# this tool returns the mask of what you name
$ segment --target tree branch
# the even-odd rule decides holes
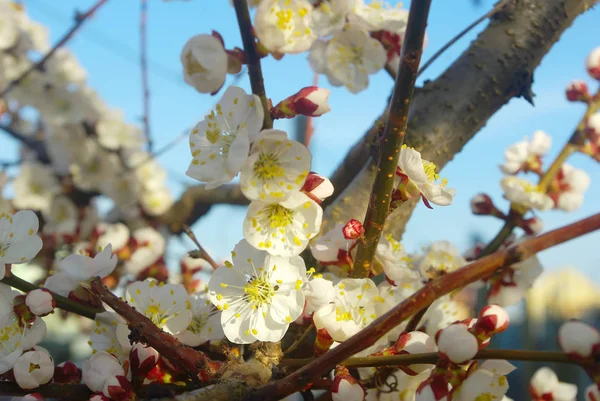
[[[399,71],[396,78],[394,90],[390,104],[390,110],[383,134],[380,138],[380,151],[377,172],[371,193],[369,204],[363,224],[365,228],[365,234],[360,237],[352,273],[352,277],[367,277],[370,272],[372,260],[378,243],[382,233],[384,224],[388,215],[399,155],[399,150],[403,142],[407,125],[408,116],[421,57],[425,31],[427,23],[431,0],[412,1],[400,60]]]
[[[0,125],[0,130],[6,132],[9,136],[18,141],[37,154],[37,160],[44,164],[49,164],[51,161],[43,142],[32,137],[27,136],[17,131],[8,125]]]
[[[146,317],[108,290],[103,284],[101,278],[96,278],[91,282],[90,291],[96,295],[127,321],[132,334],[138,336],[141,341],[157,350],[163,356],[176,365],[180,367],[193,378],[200,378],[204,380],[211,380],[219,371],[221,366],[220,362],[210,360],[204,353],[195,350],[180,343],[176,338],[162,330]]]
[[[594,231],[600,229],[600,213],[525,241],[512,247],[482,258],[462,268],[431,281],[420,290],[377,319],[364,329],[349,339],[285,378],[265,385],[252,395],[252,399],[275,400],[288,395],[298,390],[323,373],[330,370],[351,356],[367,348],[388,332],[424,307],[445,294],[488,276],[498,269],[526,259],[543,250]]]
[[[147,60],[147,20],[148,0],[141,0],[140,19],[140,65],[142,82],[143,102],[143,120],[145,136],[148,144],[148,151],[152,153],[153,147],[153,141],[151,136],[150,119],[150,97],[149,82]]]
[[[4,98],[9,92],[17,86],[34,70],[42,68],[46,61],[51,58],[56,51],[67,43],[73,36],[88,18],[92,16],[101,6],[105,4],[108,0],[99,0],[89,9],[83,13],[77,13],[75,19],[75,23],[69,31],[55,44],[53,48],[42,57],[39,61],[34,64],[15,79],[10,82],[0,93],[0,98]]]
[[[496,111],[512,98],[522,96],[530,100],[533,71],[560,36],[572,23],[577,16],[596,4],[599,0],[559,0],[550,2],[542,0],[519,0],[510,3],[492,17],[488,25],[457,60],[438,78],[428,82],[415,95],[409,119],[405,142],[422,153],[423,158],[431,161],[441,168],[458,153]],[[325,211],[323,232],[330,230],[335,224],[347,222],[351,218],[360,219],[365,213],[376,170],[370,150],[382,121],[387,117],[385,111],[369,129],[363,138],[352,148],[331,178],[337,192],[345,189]],[[399,239],[409,218],[415,203],[408,202],[395,210],[387,220],[384,231]]]
[[[234,5],[242,39],[251,86],[253,94],[257,95],[261,100],[264,111],[264,123],[263,128],[267,129],[273,127],[273,122],[269,110],[268,102],[265,90],[260,58],[256,46],[255,36],[252,31],[253,29],[248,7],[247,0],[233,0]]]

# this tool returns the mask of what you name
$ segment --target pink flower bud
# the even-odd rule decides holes
[[[93,394],[89,399],[89,401],[110,401],[110,398],[107,397],[102,394]]]
[[[481,309],[478,319],[473,328],[474,333],[484,333],[488,336],[502,332],[506,330],[509,324],[509,317],[507,312],[501,307],[497,305],[488,305]]]
[[[34,315],[39,316],[45,316],[52,312],[56,304],[54,299],[50,291],[44,288],[33,290],[26,295],[25,303]]]
[[[414,354],[436,352],[437,348],[433,339],[425,333],[417,331],[401,333],[397,341],[393,346],[395,354]],[[431,368],[434,365],[428,364],[415,364],[411,365],[398,367],[409,375],[414,376]]]
[[[493,210],[496,209],[490,196],[484,193],[480,193],[472,197],[470,204],[472,213],[476,215],[488,215],[492,214]]]
[[[597,352],[600,346],[600,333],[593,327],[581,321],[575,320],[571,320],[564,323],[560,328],[558,332],[558,342],[561,349],[567,354],[574,357],[586,358],[591,356]]]
[[[108,379],[114,376],[125,374],[119,360],[110,354],[104,351],[101,351],[94,354],[90,359],[86,360],[82,363],[82,373],[83,381],[92,392],[102,392]]]
[[[138,399],[131,384],[125,376],[117,375],[119,376],[114,376],[108,379],[105,383],[103,391],[104,395],[115,401],[132,401]]]
[[[273,117],[277,119],[292,118],[298,115],[302,115],[316,117],[328,112],[332,109],[328,104],[328,99],[330,92],[328,89],[320,88],[316,86],[310,86],[302,89],[297,93],[283,100],[270,110]]]
[[[543,229],[543,223],[541,219],[537,217],[531,217],[533,218],[526,219],[521,221],[520,227],[524,230],[527,235],[536,235],[540,233]]]
[[[343,234],[345,239],[352,240],[358,239],[360,237],[364,234],[365,230],[361,222],[354,219],[350,219],[342,229]]]
[[[580,80],[573,80],[567,87],[566,92],[566,96],[568,100],[573,102],[577,101],[581,101],[586,102],[588,101],[590,97],[587,85],[584,81]]]
[[[307,177],[305,182],[301,190],[311,197],[315,202],[320,203],[326,198],[332,195],[334,191],[334,188],[332,184],[328,179],[313,172],[310,172]]]
[[[334,379],[331,388],[332,401],[362,401],[365,397],[365,392],[363,388],[353,376],[351,376],[347,368],[340,366],[336,367]]]
[[[139,384],[143,383],[143,380],[147,375],[157,364],[160,356],[158,352],[153,348],[137,342],[130,351],[130,363],[133,380],[141,379]]]
[[[73,361],[65,361],[56,366],[54,374],[54,383],[63,384],[77,384],[81,382],[82,376],[82,372]]]
[[[600,80],[600,47],[596,47],[590,54],[587,59],[586,64],[586,68],[590,76],[597,80]]]
[[[436,336],[436,340],[439,350],[440,356],[456,364],[461,364],[473,359],[479,350],[479,345],[475,336],[469,332],[467,325],[460,323],[455,323],[439,331]]]
[[[600,401],[600,389],[598,385],[597,384],[593,384],[589,386],[588,386],[585,391],[585,400],[588,401]]]

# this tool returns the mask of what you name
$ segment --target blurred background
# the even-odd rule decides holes
[[[500,227],[500,222],[487,218],[478,218],[470,213],[469,200],[478,192],[487,192],[502,210],[508,207],[498,183],[502,175],[497,165],[503,161],[504,148],[539,129],[553,136],[553,147],[548,157],[553,158],[557,154],[584,112],[583,106],[567,102],[563,90],[572,79],[587,79],[584,63],[589,52],[600,44],[597,33],[600,12],[597,8],[581,16],[544,59],[534,76],[535,107],[521,99],[514,99],[489,120],[486,126],[441,173],[458,192],[451,207],[430,209],[417,207],[402,241],[410,253],[436,240],[450,240],[463,251],[475,242],[490,240]],[[198,183],[184,175],[191,159],[186,138],[182,133],[198,122],[219,98],[199,94],[183,81],[179,57],[183,45],[191,36],[216,30],[224,37],[226,47],[242,46],[234,11],[227,0],[155,1],[148,5],[148,42],[151,101],[151,122],[155,147],[159,148],[179,136],[183,139],[158,159],[168,169],[170,187],[176,197],[188,186]],[[495,347],[557,350],[555,335],[560,322],[577,316],[598,325],[600,317],[600,255],[597,251],[600,235],[595,233],[544,252],[539,256],[547,272],[535,286],[526,302],[511,310],[514,323],[508,331],[496,339]],[[110,106],[122,109],[130,122],[141,123],[142,93],[139,64],[139,1],[114,1],[107,3],[67,45],[89,73],[88,82]],[[369,88],[355,96],[341,88],[333,88],[322,78],[318,85],[332,89],[330,98],[331,112],[313,121],[315,130],[310,145],[313,156],[313,171],[328,176],[344,157],[351,144],[358,140],[384,108],[392,85],[389,75],[382,72],[371,77]],[[428,41],[423,60],[427,59],[453,36],[493,6],[493,0],[433,1],[428,31]],[[193,226],[197,237],[216,259],[223,259],[242,237],[243,207],[217,206]],[[267,94],[275,103],[314,81],[305,54],[284,57],[280,62],[268,57],[263,62]],[[92,5],[93,0],[23,0],[30,17],[47,26],[53,43],[71,27],[75,10],[83,10]],[[597,212],[600,198],[600,165],[578,154],[568,162],[585,170],[593,180],[582,208],[572,213],[553,211],[541,215],[546,231]],[[55,317],[48,319],[49,330],[53,320],[62,337],[52,345],[59,360],[83,356],[89,351],[85,338],[77,338],[82,321],[70,318],[66,324]],[[434,79],[460,54],[483,27],[484,23],[456,44],[434,63],[418,81]],[[511,385],[510,396],[517,400],[525,399],[528,379],[538,365],[523,363],[509,378]],[[587,380],[580,370],[565,366],[554,366],[561,380],[579,384],[582,391]],[[173,238],[169,246],[169,258],[174,265],[192,245],[187,238]],[[0,148],[5,155],[17,154],[18,144],[0,135]],[[248,77],[229,77],[226,86],[233,82],[249,91]],[[276,127],[294,133],[296,126],[294,121],[277,122]]]

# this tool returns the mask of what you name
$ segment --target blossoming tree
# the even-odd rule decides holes
[[[186,174],[202,183],[174,201],[165,186],[166,172],[155,162],[147,114],[143,131],[124,122],[122,114],[106,105],[86,83],[86,73],[63,45],[107,0],[99,0],[89,11],[78,13],[73,27],[53,48],[48,45],[44,28],[29,19],[20,5],[0,0],[0,129],[23,144],[18,176],[11,182],[14,198],[0,202],[0,394],[24,395],[27,399],[122,400],[165,398],[232,400],[277,400],[300,392],[306,399],[361,400],[484,401],[505,399],[514,360],[556,361],[578,365],[595,383],[585,390],[586,400],[600,400],[600,333],[582,321],[566,321],[556,336],[562,352],[489,349],[492,338],[511,324],[504,307],[518,303],[543,270],[534,254],[600,228],[600,213],[547,233],[531,211],[578,210],[591,180],[586,172],[565,163],[577,151],[600,161],[600,92],[589,91],[586,81],[573,81],[566,90],[568,100],[585,104],[588,110],[555,160],[545,160],[553,139],[542,131],[506,149],[501,186],[511,205],[507,212],[500,210],[486,193],[471,200],[472,213],[501,219],[505,225],[493,240],[462,254],[448,241],[433,242],[419,254],[409,254],[399,242],[403,227],[413,207],[451,207],[456,192],[438,172],[500,106],[517,94],[529,98],[533,69],[570,23],[596,0],[502,0],[486,16],[490,25],[442,77],[414,94],[431,0],[412,0],[409,10],[361,0],[233,0],[244,48],[228,49],[218,32],[191,37],[181,52],[183,78],[200,93],[218,96],[215,107],[189,131],[190,163]],[[312,68],[342,90],[357,93],[368,88],[369,76],[385,69],[395,82],[389,106],[331,179],[311,171],[311,152],[274,125],[278,120],[302,115],[314,118],[328,112],[329,91],[312,85],[275,103],[266,95],[260,60],[290,53],[307,53]],[[188,227],[217,203],[249,204],[241,238],[223,265],[213,261]],[[59,310],[95,321],[88,339],[93,355],[82,362],[55,361],[41,345],[46,333],[45,317]],[[529,380],[532,400],[575,400],[577,387],[560,381],[552,369],[540,368]],[[181,260],[178,274],[165,263],[166,236],[186,232],[198,246]],[[467,286],[484,288],[488,304],[472,314],[463,314],[456,295]],[[23,263],[40,265],[46,271],[40,282],[26,282],[14,272]],[[246,64],[253,93],[236,86],[223,88],[227,74],[237,74]],[[600,81],[600,48],[592,51],[585,65],[592,80]],[[113,199],[115,211],[100,217],[94,205],[99,195]],[[494,36],[494,56],[480,49]],[[518,175],[527,171],[540,177],[535,183]],[[211,275],[207,284],[198,279],[201,272]],[[477,89],[492,84],[489,95]],[[37,109],[34,121],[25,107]],[[29,57],[36,52],[43,56],[36,62]],[[512,37],[524,36],[517,47]]]

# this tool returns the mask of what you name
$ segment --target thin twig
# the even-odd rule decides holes
[[[459,40],[465,35],[478,25],[485,20],[491,17],[495,14],[500,11],[513,0],[501,0],[489,11],[471,24],[459,33],[448,42],[441,48],[430,58],[426,61],[420,69],[417,75],[419,76],[438,58],[449,48]]]
[[[352,357],[340,363],[349,368],[372,367],[380,367],[403,366],[415,364],[433,364],[437,362],[439,358],[439,354],[435,352],[431,353],[405,354],[386,356]],[[496,349],[485,349],[479,351],[474,359],[478,360],[489,359],[501,359],[510,360],[533,361],[552,362],[578,364],[578,362],[559,351],[508,350]],[[294,368],[301,367],[313,362],[314,358],[305,358],[303,359],[282,359],[280,365]]]
[[[214,270],[218,269],[219,265],[212,258],[202,246],[199,242],[197,238],[191,229],[188,225],[184,225],[183,228],[184,231],[197,247],[200,253],[200,257],[209,263]]]
[[[262,72],[260,57],[256,47],[255,37],[252,31],[252,25],[247,0],[233,0],[235,10],[242,39],[251,86],[253,94],[257,95],[261,100],[264,111],[264,123],[263,128],[268,129],[273,127],[273,122],[269,111],[269,107],[264,85],[264,80]]]
[[[352,337],[331,350],[285,378],[268,384],[257,390],[257,396],[269,400],[279,399],[293,393],[324,373],[330,370],[350,357],[374,344],[381,337],[408,318],[438,298],[468,284],[488,276],[498,269],[526,259],[541,251],[594,231],[600,229],[600,213],[574,223],[527,240],[509,248],[482,258],[462,268],[431,281],[414,294],[377,319],[364,329]]]
[[[96,315],[105,311],[104,309],[95,307],[78,302],[54,293],[50,291],[57,307],[66,311],[94,320]],[[33,290],[39,289],[40,287],[24,280],[12,274],[5,277],[0,281],[7,285],[22,291],[26,293]]]
[[[427,305],[427,306],[423,308],[418,312],[413,315],[408,322],[406,327],[404,330],[407,332],[411,332],[417,330],[419,326],[418,326],[423,317],[427,311],[430,305]]]
[[[153,147],[153,142],[151,134],[150,121],[150,95],[148,71],[147,52],[148,45],[147,44],[147,22],[148,4],[147,0],[141,0],[140,19],[140,62],[143,97],[143,117],[144,131],[148,146],[148,151],[152,153]]]
[[[388,215],[397,164],[407,125],[409,111],[414,91],[416,76],[422,53],[423,42],[425,33],[431,0],[411,1],[408,24],[400,58],[400,64],[393,94],[390,103],[390,110],[383,134],[380,138],[379,156],[377,174],[372,188],[370,201],[364,221],[365,233],[360,239],[352,273],[352,277],[365,277],[369,275],[372,261],[386,219]]]
[[[0,125],[0,130],[6,132],[9,136],[18,141],[37,154],[37,158],[41,163],[48,164],[50,163],[50,158],[45,147],[43,142],[35,139],[35,138],[25,135],[11,127],[7,125]]]
[[[0,98],[4,97],[13,89],[17,86],[34,70],[42,68],[46,61],[52,57],[54,53],[68,42],[88,18],[92,16],[101,6],[105,4],[108,0],[98,0],[89,10],[83,13],[77,13],[75,19],[75,23],[72,27],[40,60],[31,66],[15,79],[10,82],[0,93]]]
[[[96,295],[127,321],[130,329],[143,342],[157,350],[160,354],[174,364],[181,368],[192,377],[195,378],[202,376],[203,379],[212,379],[217,373],[221,367],[221,363],[210,359],[203,353],[192,348],[183,345],[173,336],[163,331],[144,315],[135,310],[134,308],[108,290],[103,284],[101,279],[98,277],[92,280],[89,290]]]
[[[284,355],[288,355],[294,352],[304,341],[312,331],[314,327],[312,323],[305,329],[305,330],[301,335],[301,336],[294,341],[285,351],[284,349]]]

